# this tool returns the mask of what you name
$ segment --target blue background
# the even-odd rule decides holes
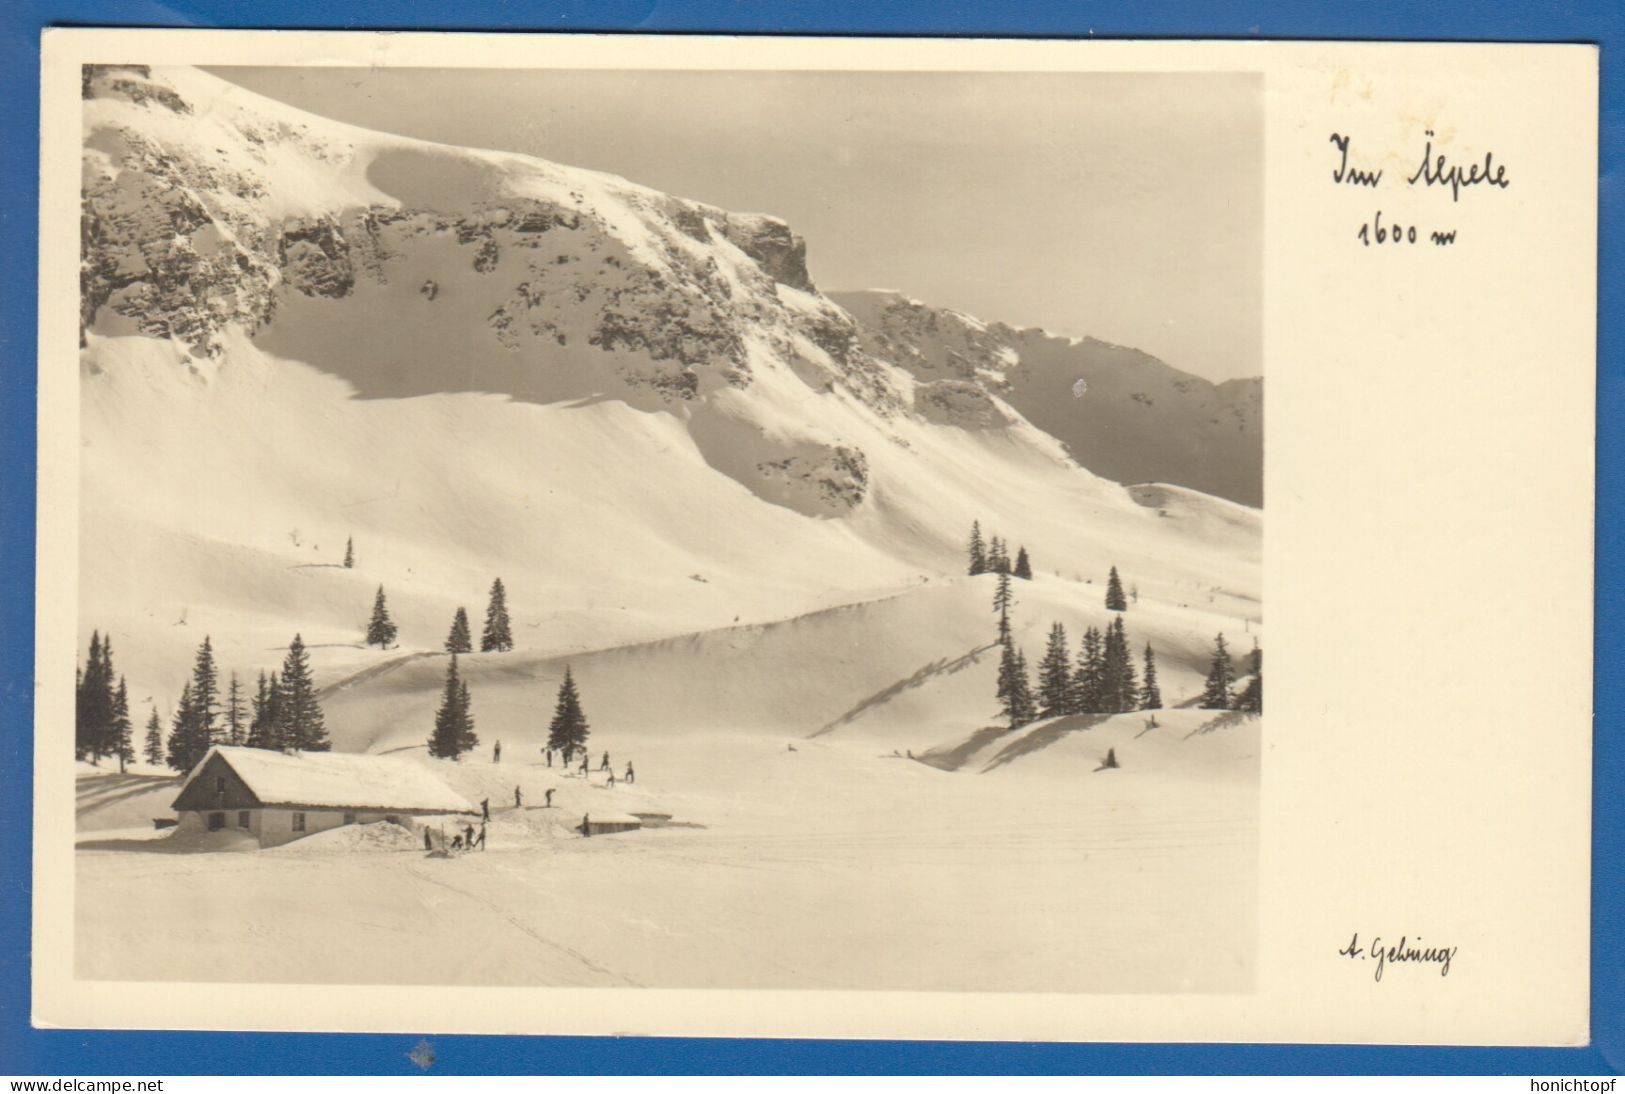
[[[49,25],[254,26],[842,34],[1582,41],[1602,44],[1599,353],[1592,1046],[1573,1050],[1261,1046],[1006,1044],[435,1036],[433,1073],[1304,1073],[1380,1072],[1439,1073],[1619,1074],[1625,1064],[1625,756],[1618,732],[1625,703],[1618,666],[1625,662],[1620,511],[1625,462],[1618,428],[1625,402],[1622,332],[1621,164],[1625,156],[1625,3],[1361,3],[1108,3],[848,0],[772,5],[720,0],[524,4],[515,0],[404,3],[379,0],[195,0],[183,3],[8,0],[0,19],[0,396],[0,695],[0,1073],[47,1076],[279,1073],[407,1074],[419,1071],[407,1058],[419,1035],[132,1033],[33,1030],[28,1026],[32,732],[36,299],[39,31]],[[1505,635],[1509,650],[1540,635]]]

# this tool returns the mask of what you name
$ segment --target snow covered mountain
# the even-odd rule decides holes
[[[1189,487],[1252,506],[1263,504],[1263,380],[1254,377],[1215,383],[1172,367],[1143,352],[1089,338],[1065,338],[1037,328],[1018,329],[918,302],[893,291],[833,292],[829,297],[859,320],[863,349],[906,368],[917,379],[916,400],[930,410],[977,397],[972,388],[1001,398],[1033,424],[1062,441],[1075,459],[1098,475],[1123,483],[1162,482]],[[1073,389],[1080,379],[1087,385],[1082,395]]]
[[[1121,565],[1169,643],[1171,679],[1191,684],[1210,633],[1258,618],[1259,512],[1172,486],[1135,493],[1111,479],[1203,486],[1194,464],[1212,465],[1211,492],[1249,498],[1244,454],[1258,432],[1257,388],[1214,389],[1129,351],[1013,330],[864,295],[825,296],[808,277],[803,240],[773,216],[731,213],[605,175],[510,153],[450,147],[350,127],[276,103],[194,70],[89,66],[84,79],[81,629],[110,631],[138,711],[169,709],[205,633],[225,668],[246,677],[276,664],[295,630],[313,647],[319,682],[369,688],[367,672],[404,653],[437,651],[458,605],[478,616],[492,577],[505,579],[525,673],[470,666],[540,695],[563,656],[782,620],[957,582],[971,520],[1029,550],[1059,618],[1094,610],[1107,567]],[[349,689],[350,719],[334,736],[362,748],[401,743]],[[401,629],[401,652],[363,647],[365,617],[379,584]],[[822,637],[858,658],[886,637],[881,612],[848,613],[849,629]],[[390,674],[418,698],[389,708],[410,719],[433,700],[433,672]],[[866,677],[827,699],[830,717],[853,707],[881,683]],[[1151,427],[1117,432],[1122,402],[1138,394]],[[1089,398],[1056,397],[1083,370]],[[971,647],[957,621],[945,657]],[[356,568],[340,566],[347,538],[355,541]],[[897,658],[938,656],[912,643]]]

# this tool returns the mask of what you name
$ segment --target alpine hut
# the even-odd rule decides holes
[[[479,811],[420,764],[407,758],[335,752],[285,752],[237,746],[214,746],[190,773],[172,807],[180,815],[176,834],[203,836],[202,845],[252,843],[265,848],[345,825],[387,821],[413,829],[416,817],[474,813]]]

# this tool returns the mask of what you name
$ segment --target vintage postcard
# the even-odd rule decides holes
[[[69,30],[46,32],[43,98],[34,1021],[47,1026],[1109,1040],[1274,1040],[1574,1044],[1586,1040],[1597,53],[1571,46],[953,41]]]

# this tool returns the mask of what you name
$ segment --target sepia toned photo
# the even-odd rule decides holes
[[[1263,631],[1262,78],[1250,72],[1018,73],[182,66],[83,64],[73,968],[81,980],[413,985],[1112,993],[1247,993],[1256,982]]]
[[[1122,41],[72,29],[42,38],[31,1019],[40,1028],[282,1031],[824,1039],[1578,1045],[1588,1038],[1598,59],[1594,47],[1447,43]]]

